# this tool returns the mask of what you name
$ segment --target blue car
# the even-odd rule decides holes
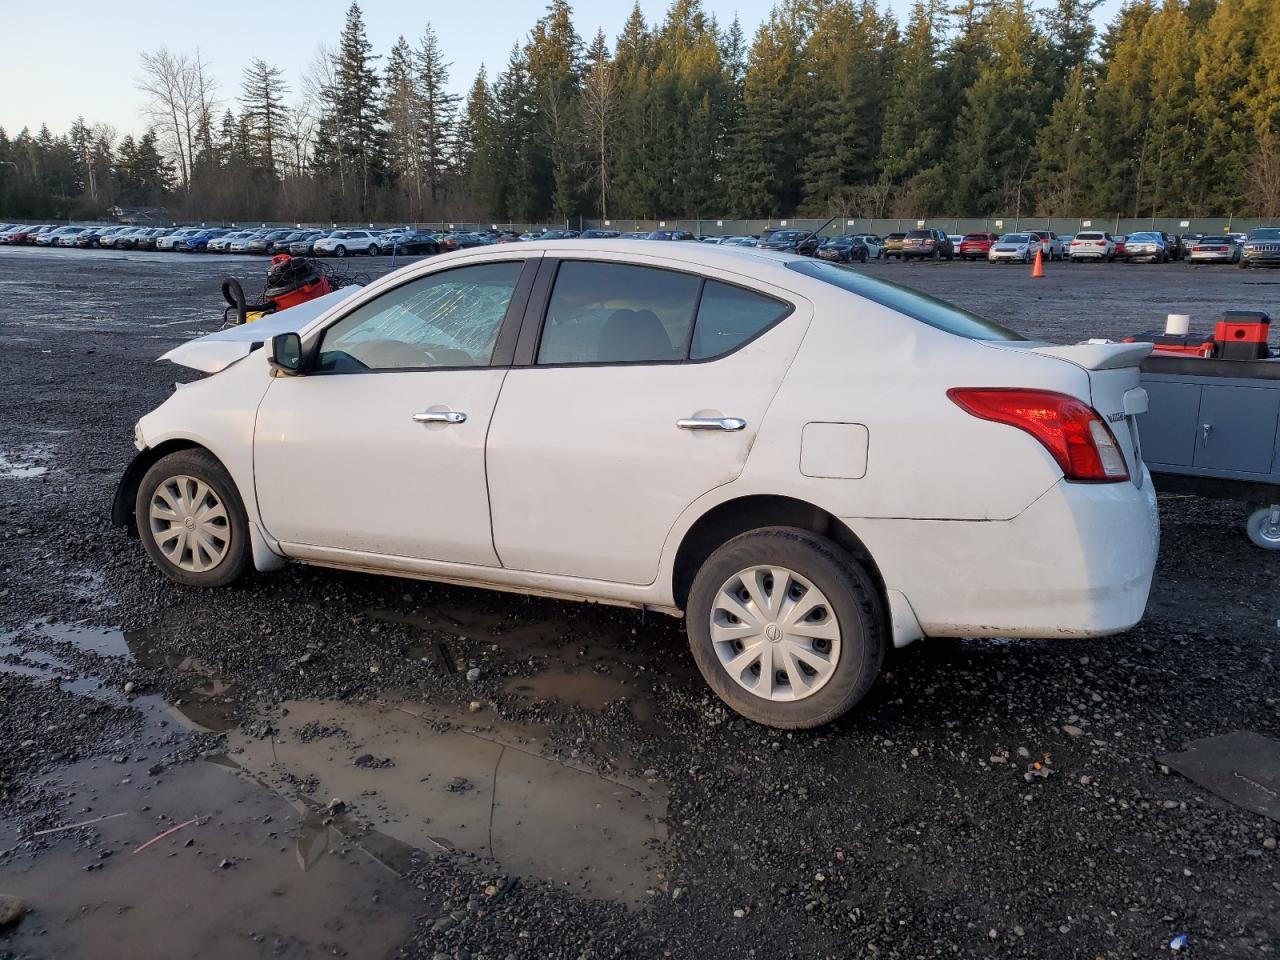
[[[220,228],[199,229],[200,230],[180,238],[175,241],[173,249],[180,252],[206,252],[210,240],[220,237],[230,231]]]

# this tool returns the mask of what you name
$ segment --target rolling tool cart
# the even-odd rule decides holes
[[[1141,382],[1149,396],[1149,412],[1139,417],[1140,450],[1159,490],[1243,500],[1255,506],[1247,521],[1248,536],[1258,547],[1280,551],[1280,358],[1271,358],[1267,343],[1270,319],[1265,313],[1233,311],[1219,317],[1212,338],[1189,335],[1184,316],[1172,316],[1167,331],[1141,334],[1128,339],[1155,343],[1155,350],[1142,365]]]

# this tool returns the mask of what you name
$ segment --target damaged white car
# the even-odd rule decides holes
[[[571,240],[478,248],[415,263],[378,280],[185,345],[166,357],[213,375],[183,387],[136,426],[137,455],[120,483],[113,518],[137,533],[159,569],[182,584],[215,587],[289,561],[646,608],[684,616],[694,657],[711,687],[740,714],[777,727],[809,727],[833,720],[867,694],[888,646],[926,636],[1080,637],[1123,631],[1142,617],[1156,559],[1155,493],[1139,454],[1135,417],[1147,408],[1137,372],[1150,344],[1040,345],[953,306],[839,265],[714,245]]]

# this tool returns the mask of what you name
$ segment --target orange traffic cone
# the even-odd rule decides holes
[[[1043,278],[1042,255],[1042,249],[1037,249],[1031,274],[1031,278]]]

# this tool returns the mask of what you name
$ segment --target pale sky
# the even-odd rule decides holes
[[[194,52],[197,46],[218,80],[220,100],[236,109],[242,68],[257,56],[282,68],[295,92],[319,44],[337,42],[349,0],[311,0],[305,3],[275,4],[261,0],[219,0],[213,3],[81,0],[0,0],[0,62],[5,72],[0,84],[0,124],[11,138],[25,125],[35,131],[44,122],[56,133],[65,133],[77,116],[113,125],[119,134],[142,132],[141,96],[134,87],[140,52],[167,45],[174,51]],[[503,67],[513,44],[522,41],[545,8],[543,0],[455,0],[419,4],[396,0],[361,0],[373,51],[384,56],[401,33],[414,45],[429,20],[437,32],[447,59],[453,62],[451,87],[464,94],[482,61],[493,76]],[[611,44],[631,10],[632,0],[577,0],[573,5],[578,32],[587,40],[602,26]],[[727,26],[737,12],[748,39],[773,6],[775,0],[703,0],[704,8]],[[662,19],[670,0],[640,0],[648,22]],[[1114,15],[1122,0],[1105,0],[1097,15],[1101,24]],[[911,0],[883,0],[902,17]]]

